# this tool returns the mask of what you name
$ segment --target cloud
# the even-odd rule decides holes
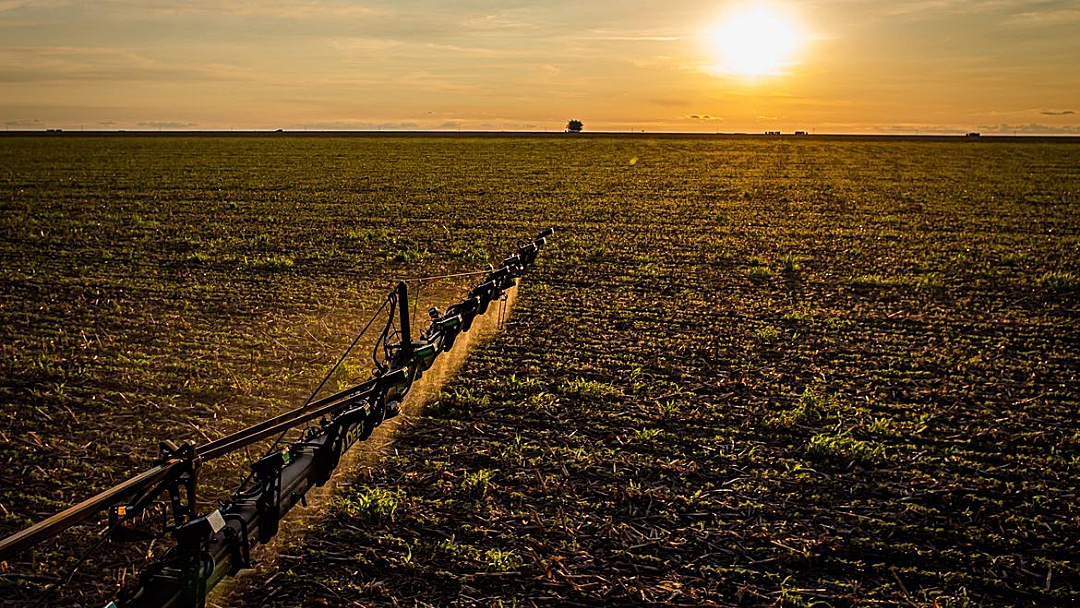
[[[346,119],[342,120],[323,121],[307,123],[303,124],[300,128],[315,130],[340,131],[369,131],[386,130],[390,131],[399,130],[415,130],[419,129],[419,124],[412,122],[394,122],[390,121],[382,122],[376,122],[360,119]]]
[[[41,9],[56,7],[62,7],[70,4],[71,0],[0,0],[0,12],[11,11],[18,9],[28,8]]]
[[[974,19],[988,17],[999,23],[1020,28],[1033,28],[1065,26],[1080,23],[1080,7],[1076,7],[1074,0],[895,0],[881,13],[891,18],[896,18],[911,22],[939,22],[943,19],[956,18]]]
[[[521,51],[516,53],[502,48],[495,47],[472,46],[453,44],[446,44],[431,42],[421,42],[418,46],[426,50],[433,51],[436,53],[447,53],[458,54],[464,56],[493,58],[498,59],[503,59],[515,55],[522,55]]]
[[[489,14],[468,16],[459,21],[459,25],[468,30],[499,30],[508,29],[531,28],[535,25],[528,21],[512,17],[504,13],[505,14]]]
[[[693,120],[710,121],[723,121],[722,117],[708,115],[708,114],[701,115],[697,114],[693,114],[686,117]]]
[[[263,16],[291,19],[306,19],[324,17],[339,17],[355,15],[368,15],[376,12],[366,6],[347,1],[319,0],[265,0],[258,2],[252,2],[245,0],[191,0],[184,2],[176,2],[172,0],[113,0],[102,4],[118,9],[135,12],[139,11],[166,15],[195,14],[250,17]]]
[[[1076,115],[1076,111],[1070,110],[1055,111],[1049,110],[1042,110],[1041,114],[1049,116],[1057,116]]]
[[[673,35],[667,32],[618,32],[607,30],[590,30],[583,38],[591,40],[618,41],[625,41],[638,42],[642,41],[651,42],[672,42],[680,40],[680,36]]]
[[[969,14],[1003,13],[1016,14],[1041,13],[1056,11],[1066,7],[1067,3],[1060,0],[900,0],[890,4],[886,14],[895,15],[917,14],[928,17],[936,13]]]
[[[145,121],[136,123],[138,127],[160,129],[188,129],[199,126],[199,123],[189,122],[167,121]]]
[[[14,127],[39,127],[46,123],[40,119],[11,119],[13,120],[8,120],[3,123],[5,126]]]
[[[971,130],[953,125],[941,125],[908,123],[910,124],[898,124],[879,126],[849,125],[846,130],[895,135],[963,135]],[[843,129],[837,132],[844,132]]]
[[[50,46],[36,48],[18,47],[0,48],[0,82],[18,83],[69,80],[89,80],[129,78],[131,74],[142,72],[152,68],[152,62],[124,49],[100,47],[82,47]]]
[[[1080,23],[1080,8],[1072,7],[1064,7],[1060,8],[1041,9],[1023,12],[1012,16],[1009,21],[1012,23],[1023,26],[1050,26],[1067,25]]]
[[[1016,125],[1009,124],[987,125],[981,125],[978,130],[985,134],[1020,135],[1080,135],[1080,126],[1069,126],[1047,125],[1033,123]]]
[[[172,0],[100,0],[92,4],[94,11],[99,15],[110,18],[141,19],[148,17],[175,17],[183,15],[250,18],[263,17],[292,20],[338,19],[346,17],[379,15],[380,11],[351,0],[261,0],[255,3],[248,0],[190,0],[183,2]],[[78,0],[0,0],[0,13],[19,10],[40,12],[77,7],[85,3]]]
[[[16,47],[0,48],[0,82],[15,83],[53,82],[118,81],[200,82],[213,81],[227,82],[250,81],[256,78],[249,69],[226,64],[164,64],[129,49],[110,47],[43,46],[39,47]]]
[[[327,44],[334,50],[350,54],[367,53],[377,53],[389,51],[391,49],[402,45],[403,41],[397,39],[361,36],[332,39]]]

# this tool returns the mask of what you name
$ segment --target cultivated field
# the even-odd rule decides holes
[[[559,231],[521,286],[513,324],[473,354],[435,403],[399,436],[392,452],[335,494],[330,514],[299,541],[282,541],[274,572],[258,575],[224,601],[247,606],[627,604],[708,605],[1070,605],[1080,602],[1080,482],[1080,144],[1033,142],[662,138],[364,138],[0,137],[0,535],[16,530],[150,464],[159,439],[203,441],[302,401],[397,278],[463,271],[500,259],[518,239],[551,225]],[[59,573],[92,533],[85,529],[2,568],[0,596],[19,606]],[[116,557],[108,547],[91,560],[90,572],[133,573],[135,556]],[[113,580],[79,577],[70,595],[99,606]]]

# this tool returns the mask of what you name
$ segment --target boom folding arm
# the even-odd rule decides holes
[[[173,522],[165,525],[176,544],[141,573],[137,587],[122,593],[109,607],[130,608],[170,607],[202,608],[207,593],[221,580],[251,565],[250,554],[254,544],[268,542],[278,531],[280,519],[303,500],[309,488],[326,484],[344,454],[355,442],[367,439],[376,427],[399,413],[401,400],[441,353],[452,348],[459,334],[470,329],[475,318],[485,313],[535,261],[538,251],[555,231],[549,228],[524,244],[495,269],[461,301],[441,312],[432,308],[430,326],[413,341],[411,334],[407,286],[403,281],[389,297],[389,318],[376,344],[376,354],[381,344],[383,358],[375,357],[375,378],[199,447],[162,442],[159,465],[0,542],[0,562],[108,508],[110,512],[109,534],[116,540],[143,540],[151,537],[124,525],[146,514],[150,507],[167,494]],[[195,500],[198,471],[201,464],[314,420],[321,420],[317,426],[308,427],[299,441],[273,449],[253,464],[251,474],[230,499],[210,513],[198,514]],[[395,308],[398,313],[398,330],[392,333]]]

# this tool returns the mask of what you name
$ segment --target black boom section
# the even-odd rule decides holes
[[[197,608],[204,606],[206,594],[224,578],[250,566],[250,551],[255,544],[268,542],[277,533],[280,521],[312,488],[327,483],[343,455],[354,443],[367,439],[375,428],[400,412],[400,402],[441,353],[451,349],[461,332],[469,331],[476,316],[484,314],[492,302],[498,300],[532,264],[554,230],[548,229],[524,244],[473,288],[463,300],[442,311],[430,309],[430,327],[414,340],[411,334],[407,285],[401,282],[388,298],[390,320],[376,344],[384,348],[384,361],[375,360],[377,377],[199,447],[163,443],[160,465],[0,542],[0,562],[106,509],[110,509],[110,534],[114,540],[141,540],[147,537],[124,526],[167,494],[174,522],[166,527],[175,542],[162,558],[145,568],[134,588],[121,593],[111,605],[120,608],[178,607]],[[194,506],[200,464],[314,420],[323,421],[305,432],[300,441],[274,448],[253,464],[251,475],[229,500],[208,514],[198,514]],[[397,331],[391,334],[395,309],[399,314]]]

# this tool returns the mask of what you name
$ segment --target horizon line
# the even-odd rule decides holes
[[[81,127],[77,129],[55,128],[5,128],[0,135],[44,135],[55,136],[78,135],[261,135],[340,135],[371,136],[388,135],[478,136],[507,135],[587,137],[594,136],[611,137],[615,136],[712,137],[809,138],[915,138],[924,139],[943,138],[973,140],[988,139],[992,140],[1035,139],[1080,139],[1080,134],[1070,133],[1007,133],[997,132],[983,133],[975,131],[965,132],[833,132],[819,133],[801,130],[784,132],[771,130],[763,132],[733,131],[652,131],[644,130],[622,131],[605,131],[599,130],[578,132],[545,130],[505,129],[500,130],[484,129],[457,130],[441,129],[246,129],[86,129]]]

